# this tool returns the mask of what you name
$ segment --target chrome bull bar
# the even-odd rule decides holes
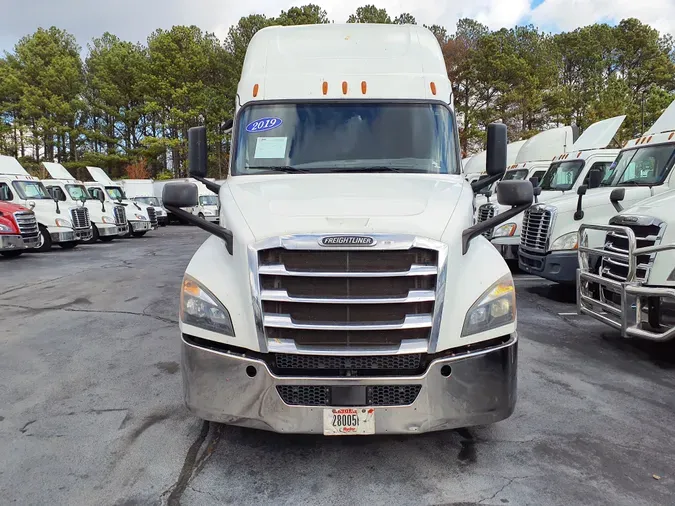
[[[579,230],[579,245],[578,249],[579,267],[577,271],[577,313],[588,315],[620,331],[624,338],[638,338],[661,342],[675,339],[675,325],[662,332],[656,332],[643,328],[642,322],[643,298],[650,297],[667,298],[675,302],[675,288],[645,286],[644,281],[637,279],[637,256],[675,249],[675,244],[660,245],[638,248],[634,231],[628,227],[613,225],[582,225]],[[587,230],[610,232],[620,232],[628,238],[628,251],[624,253],[589,247]],[[619,260],[628,265],[628,273],[625,281],[613,280],[590,271],[590,254]],[[606,299],[603,288],[619,295],[620,304],[616,305]],[[589,283],[598,285],[597,297],[593,296]]]

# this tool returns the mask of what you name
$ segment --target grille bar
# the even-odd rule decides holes
[[[126,212],[124,207],[122,206],[115,206],[113,210],[116,225],[126,225],[127,223]]]
[[[259,274],[264,275],[289,276],[318,277],[364,277],[368,278],[381,277],[425,276],[432,276],[437,274],[438,270],[436,266],[429,266],[413,264],[408,271],[373,271],[359,272],[315,271],[288,271],[284,265],[275,264],[273,265],[265,265],[259,267]]]
[[[79,207],[71,210],[71,214],[73,227],[78,230],[83,229],[89,229],[91,226],[88,209],[85,207]]]
[[[147,210],[150,222],[153,227],[157,227],[158,223],[156,211],[154,207],[148,207]]]
[[[435,300],[435,292],[432,290],[410,290],[407,296],[401,297],[335,297],[331,298],[319,297],[298,297],[290,296],[286,290],[263,290],[261,294],[261,299],[265,301],[284,302],[311,303],[338,304],[377,304],[427,302]]]
[[[37,220],[34,213],[32,212],[19,211],[19,212],[14,213],[14,217],[17,224],[22,237],[27,238],[32,238],[37,237],[39,233],[39,229],[38,225]]]
[[[477,222],[483,222],[494,217],[497,212],[496,206],[492,204],[484,204],[479,207],[477,218]],[[488,239],[491,239],[493,234],[493,229],[489,229],[481,234]]]
[[[371,331],[428,328],[432,327],[432,314],[420,315],[410,315],[406,316],[403,322],[383,322],[365,323],[347,322],[325,323],[321,322],[304,323],[294,322],[289,315],[270,315],[266,314],[264,317],[264,325],[268,327],[292,329],[305,330],[334,330],[338,331],[345,330]]]
[[[542,253],[547,253],[549,237],[552,227],[553,217],[553,213],[549,210],[539,206],[533,206],[526,211],[523,218],[521,237],[521,247],[526,250]]]

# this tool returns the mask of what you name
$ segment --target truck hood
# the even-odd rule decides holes
[[[6,213],[10,214],[16,212],[24,212],[31,210],[25,206],[20,205],[9,202],[4,201],[0,201],[0,212]]]
[[[583,196],[582,205],[584,210],[590,209],[596,207],[611,204],[609,199],[611,192],[616,188],[612,187],[605,187],[603,188],[595,188],[590,190]],[[558,213],[572,212],[576,211],[578,200],[578,195],[574,192],[566,192],[565,194],[550,198],[546,197],[543,201],[547,205],[553,206],[557,209]]]
[[[624,215],[640,215],[654,217],[666,221],[671,221],[673,218],[673,212],[675,209],[675,189],[665,193],[654,196],[643,200],[631,207],[626,209],[619,214]]]
[[[392,174],[386,173],[360,174],[317,174],[245,176],[231,177],[226,185],[234,202],[242,214],[256,240],[293,233],[352,232],[373,232],[414,234],[439,240],[453,213],[462,191],[470,191],[461,176],[428,174]],[[228,207],[226,198],[223,206]]]

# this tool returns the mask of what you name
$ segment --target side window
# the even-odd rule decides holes
[[[65,195],[63,191],[60,187],[56,186],[50,186],[52,187],[47,187],[47,189],[52,197],[52,198],[56,198],[60,201],[65,201],[67,200]]]
[[[603,176],[602,181],[604,182],[607,177],[612,175],[609,172],[609,168],[613,162],[605,161],[600,161],[594,163],[590,168],[584,179],[582,184],[587,185],[589,180],[591,171],[600,170]]]
[[[5,183],[0,183],[0,200],[5,201],[12,201],[13,199],[13,195],[9,186]]]
[[[102,193],[102,192],[100,189],[92,187],[94,188],[88,188],[89,193],[96,199],[100,200]]]
[[[533,175],[532,177],[534,177],[538,178],[538,181],[541,182],[544,175],[545,175],[546,171],[547,170],[544,170],[540,171],[536,171]]]

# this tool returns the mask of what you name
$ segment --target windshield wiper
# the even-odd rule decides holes
[[[641,183],[636,180],[628,180],[619,183],[619,186],[628,185],[639,186],[646,185],[646,183]]]
[[[277,172],[292,173],[307,173],[312,171],[306,169],[302,169],[290,166],[251,166],[246,169],[259,170],[264,170]]]

